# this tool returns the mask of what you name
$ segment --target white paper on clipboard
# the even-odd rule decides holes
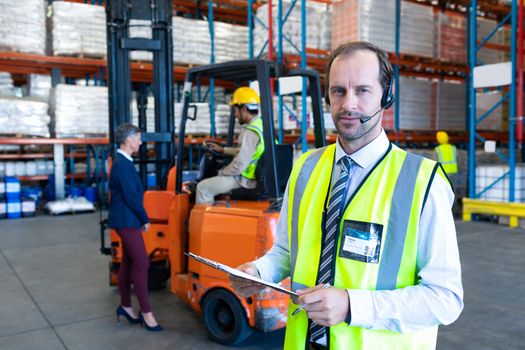
[[[261,279],[248,274],[239,270],[235,269],[223,264],[217,262],[194,254],[190,252],[185,254],[198,261],[218,270],[226,272],[238,277],[242,278],[262,284],[280,292],[287,294],[291,296],[298,297],[298,294],[283,287],[278,284],[265,281]]]

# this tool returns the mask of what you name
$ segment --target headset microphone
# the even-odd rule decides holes
[[[366,116],[359,118],[361,124],[363,124],[367,122],[375,116],[385,108],[382,108],[380,109],[372,115],[368,116]]]

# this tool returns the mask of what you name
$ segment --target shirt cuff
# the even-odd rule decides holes
[[[374,312],[373,303],[372,292],[367,290],[359,290],[347,289],[349,297],[351,317],[351,321],[350,326],[356,326],[366,328],[371,328],[373,324],[373,320]]]
[[[238,153],[239,153],[239,149],[235,147],[224,147],[224,153],[225,155],[234,156]]]
[[[267,262],[264,259],[264,257],[261,258],[252,262],[256,267],[259,273],[261,279],[267,281],[272,281],[272,274]]]

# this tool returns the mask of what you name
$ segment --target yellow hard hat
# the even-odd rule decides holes
[[[448,134],[444,131],[438,131],[436,134],[436,138],[439,144],[447,144],[448,142]]]
[[[241,87],[236,89],[232,97],[230,105],[247,105],[248,107],[257,108],[260,103],[260,99],[258,95],[255,90],[249,87]]]

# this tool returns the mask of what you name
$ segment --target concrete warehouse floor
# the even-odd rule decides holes
[[[171,349],[228,349],[209,341],[199,316],[167,290],[152,292],[150,296],[153,309],[159,321],[167,330],[161,333],[151,333],[123,322],[122,326],[117,326],[114,311],[119,301],[117,289],[108,286],[108,257],[99,254],[98,213],[55,217],[41,216],[17,220],[0,220],[0,349]],[[525,349],[525,337],[525,277],[525,231],[490,223],[469,223],[457,222],[457,226],[462,262],[465,293],[465,309],[458,321],[447,327],[440,327],[437,349],[506,349]],[[257,333],[239,348],[248,349],[281,349],[284,336],[283,330],[267,334]]]

